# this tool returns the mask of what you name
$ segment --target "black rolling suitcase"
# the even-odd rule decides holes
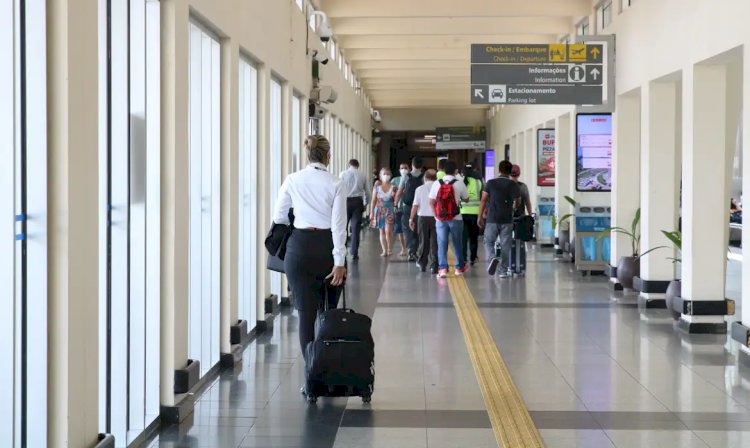
[[[345,291],[343,297],[343,308],[329,309],[319,314],[316,324],[316,339],[308,344],[306,348],[307,366],[306,370],[305,393],[309,403],[315,403],[319,397],[361,396],[363,403],[369,403],[374,390],[374,343],[371,333],[371,318],[346,307]]]
[[[524,275],[526,270],[526,251],[525,242],[533,240],[534,234],[534,225],[535,221],[532,216],[524,215],[514,219],[512,246],[510,253],[509,265],[511,272],[515,275]]]

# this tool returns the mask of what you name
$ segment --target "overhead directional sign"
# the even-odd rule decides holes
[[[472,104],[546,104],[550,105],[579,104],[596,104],[602,102],[602,86],[585,85],[587,86],[565,85],[542,86],[507,85],[503,84],[492,84],[490,85],[471,85],[471,92]]]
[[[472,51],[471,60],[472,64],[531,64],[558,63],[603,63],[603,45],[597,44],[543,44],[521,45],[497,44],[472,44],[471,51]]]
[[[471,50],[471,104],[602,104],[606,70],[604,59],[604,44],[582,44],[517,45],[495,44],[473,44]]]
[[[501,79],[506,84],[519,84],[526,85],[539,84],[544,85],[578,83],[588,85],[602,85],[602,65],[562,64],[533,65],[527,64],[508,65],[492,64],[472,64],[471,71],[471,84],[492,84]]]
[[[486,127],[475,126],[473,127],[444,127],[436,129],[436,150],[463,150],[465,149],[482,150],[486,149]]]

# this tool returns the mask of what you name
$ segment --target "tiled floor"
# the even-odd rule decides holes
[[[603,277],[580,277],[570,264],[555,259],[550,251],[531,251],[527,278],[512,280],[486,277],[483,264],[468,273],[467,282],[541,434],[548,447],[659,447],[750,447],[750,369],[738,366],[737,347],[724,336],[686,335],[676,330],[665,310],[639,311],[635,296],[613,292]],[[296,332],[296,315],[287,311],[278,318],[273,331],[247,347],[241,368],[221,375],[199,399],[194,415],[181,425],[167,428],[149,446],[169,447],[450,448],[488,448],[497,446],[447,286],[405,262],[379,259],[374,234],[369,232],[363,247],[361,261],[352,268],[348,292],[349,306],[374,317],[373,332],[376,343],[376,388],[371,405],[363,405],[360,399],[321,399],[316,406],[308,406],[298,393],[303,373]],[[728,296],[739,299],[739,269],[733,264],[728,272]]]

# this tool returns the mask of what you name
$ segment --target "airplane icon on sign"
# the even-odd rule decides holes
[[[585,47],[583,48],[575,49],[571,49],[571,54],[576,55],[580,55],[585,52]]]

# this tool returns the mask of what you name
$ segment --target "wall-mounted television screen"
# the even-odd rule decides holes
[[[576,125],[577,156],[576,183],[576,191],[611,191],[612,129],[612,119],[611,114],[578,114]]]

